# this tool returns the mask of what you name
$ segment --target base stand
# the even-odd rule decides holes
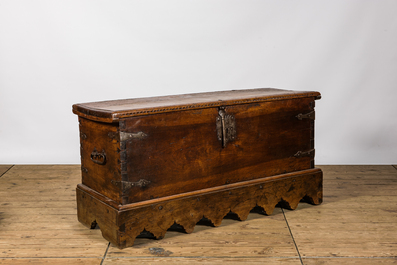
[[[77,202],[78,218],[81,223],[90,228],[98,224],[101,230],[103,237],[121,249],[132,246],[136,237],[144,230],[151,233],[157,238],[163,238],[167,230],[175,223],[181,225],[187,233],[193,232],[195,225],[204,217],[210,220],[214,226],[219,226],[226,215],[230,212],[236,213],[240,220],[245,220],[252,209],[256,206],[261,206],[266,214],[270,216],[278,202],[283,208],[294,209],[302,199],[312,204],[320,204],[322,200],[322,172],[319,168],[247,181],[176,195],[125,205],[119,205],[102,195],[83,185],[79,184],[77,188]]]

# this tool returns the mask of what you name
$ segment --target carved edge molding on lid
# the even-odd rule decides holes
[[[311,94],[300,94],[280,96],[271,97],[263,98],[256,98],[240,100],[223,101],[210,103],[186,105],[182,106],[166,107],[151,109],[145,109],[128,112],[121,112],[113,115],[113,119],[117,119],[135,116],[145,115],[155,113],[159,113],[172,111],[176,111],[194,109],[204,108],[211,107],[217,107],[225,105],[226,102],[228,106],[229,105],[233,105],[244,104],[255,102],[264,102],[276,100],[288,99],[292,99],[306,97],[316,97],[317,100],[321,97],[315,93]]]

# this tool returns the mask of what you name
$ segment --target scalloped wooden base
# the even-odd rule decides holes
[[[209,219],[214,226],[219,226],[226,215],[230,212],[236,213],[240,220],[245,220],[252,209],[256,206],[261,206],[267,215],[271,214],[277,204],[289,209],[295,209],[302,199],[312,204],[320,204],[322,200],[322,172],[319,168],[247,181],[212,188],[126,205],[119,205],[102,195],[81,184],[77,186],[77,205],[79,221],[88,227],[93,228],[98,223],[104,238],[120,248],[132,246],[136,237],[143,231],[151,232],[156,238],[163,238],[168,229],[175,223],[181,225],[187,233],[193,232],[195,226],[203,217]]]

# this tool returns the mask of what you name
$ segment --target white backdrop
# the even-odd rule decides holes
[[[72,104],[91,101],[248,88],[271,87],[298,90],[314,90],[322,93],[323,98],[316,102],[316,164],[397,164],[397,84],[397,1],[376,0],[302,0],[298,1],[276,0],[212,0],[78,1],[36,1],[0,0],[0,164],[60,164],[79,163],[79,142],[77,117],[71,111]]]

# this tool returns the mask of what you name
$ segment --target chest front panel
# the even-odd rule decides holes
[[[265,102],[226,106],[166,113],[122,119],[119,124],[120,142],[120,165],[122,182],[130,183],[129,188],[121,190],[122,202],[125,204],[192,191],[301,170],[312,168],[313,152],[313,117],[307,114],[313,112],[314,98],[305,98],[280,100]]]

